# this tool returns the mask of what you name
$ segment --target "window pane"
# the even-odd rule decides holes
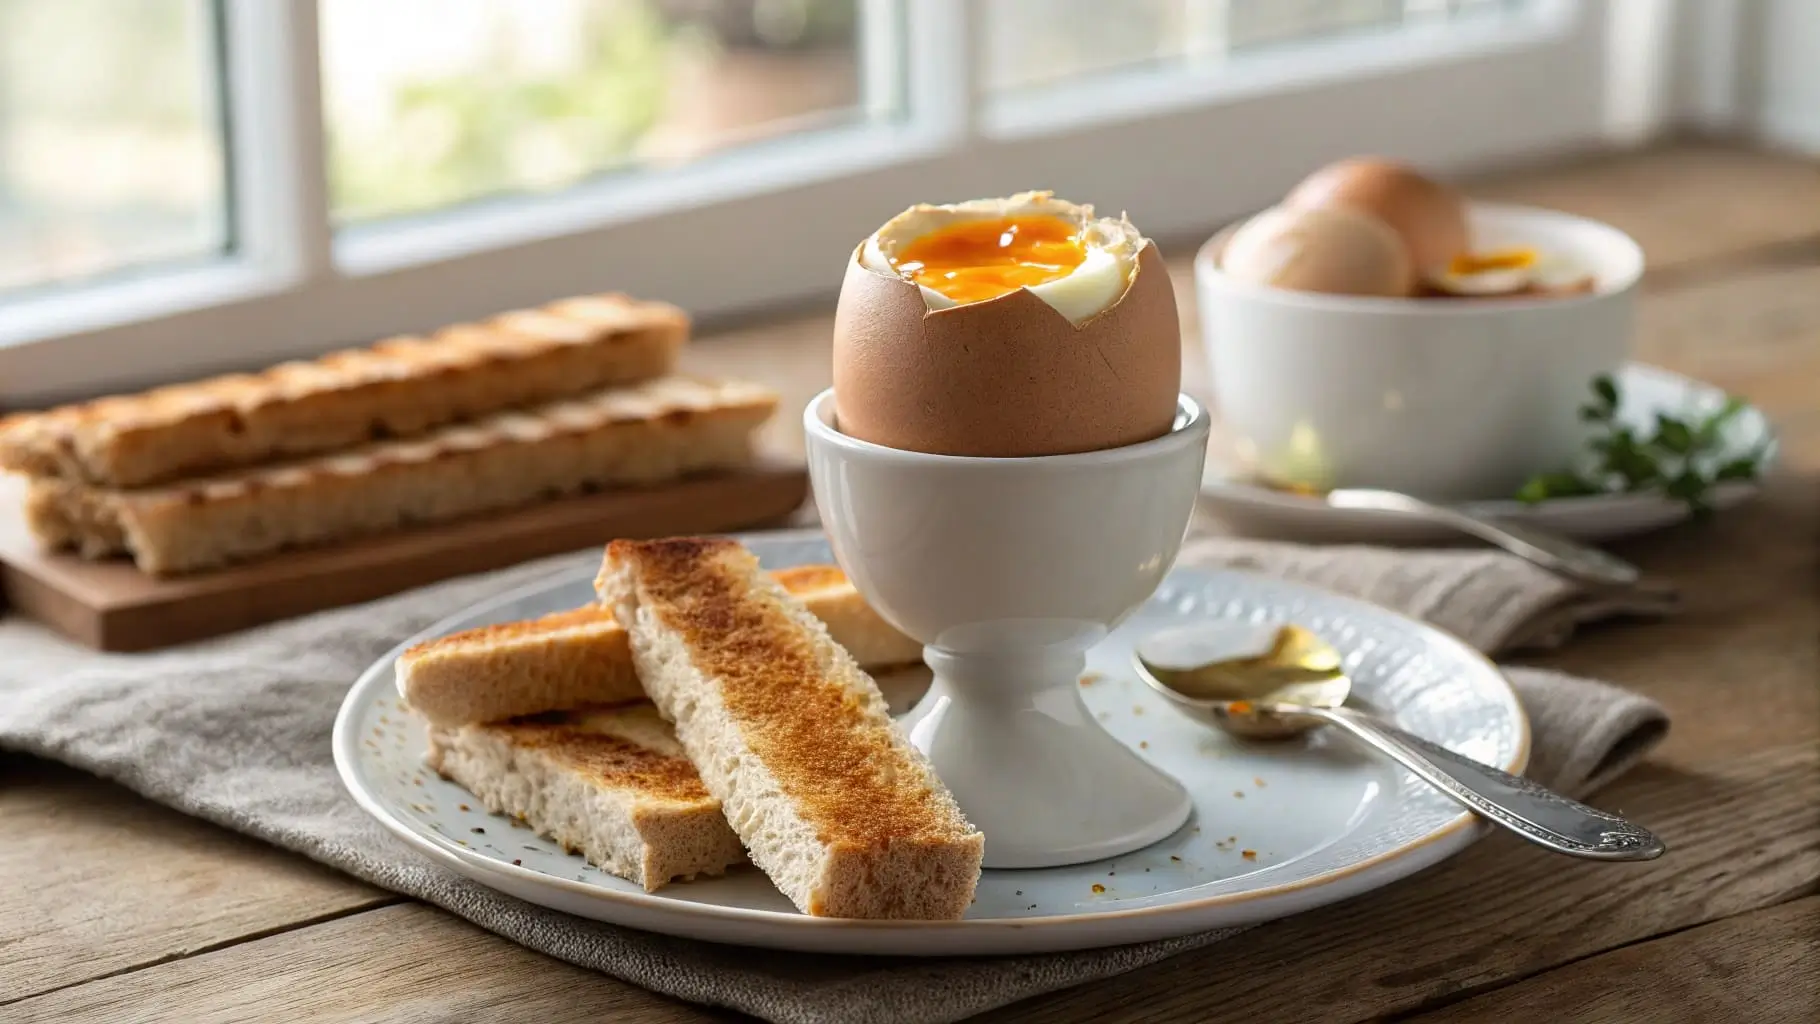
[[[1521,6],[1523,0],[1122,0],[986,0],[984,75],[987,89],[1001,92],[1138,67],[1208,61],[1277,43],[1305,41],[1361,30],[1379,30]]]
[[[1193,0],[1128,0],[1122,3],[1108,3],[1103,0],[988,0],[985,11],[983,78],[988,91],[1004,91],[1183,57],[1192,33],[1187,23]]]
[[[201,0],[0,0],[0,291],[57,283],[150,262],[191,258],[222,252],[227,246],[224,149],[217,106],[218,74],[213,6]]]
[[[324,92],[331,151],[331,186],[336,218],[345,221],[430,209],[496,194],[558,189],[602,172],[683,163],[729,146],[896,113],[899,76],[895,67],[862,66],[859,55],[897,52],[874,45],[873,33],[894,31],[896,5],[875,0],[386,0],[324,0],[321,12]]]

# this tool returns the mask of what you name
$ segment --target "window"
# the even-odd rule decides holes
[[[1200,21],[1213,13],[1191,0],[1151,0],[1115,5],[1083,0],[988,0],[984,6],[984,51],[982,72],[987,93],[1003,93],[1106,72],[1180,60],[1194,52],[1196,42],[1214,30]]]
[[[1312,166],[1354,151],[1389,152],[1445,171],[1606,140],[1608,5],[1572,0],[382,0],[0,0],[0,407],[25,405],[308,354],[582,292],[615,289],[677,302],[706,319],[832,295],[841,263],[864,233],[905,205],[1044,188],[1129,215],[1155,238],[1191,240],[1268,201]]]
[[[1523,0],[1135,0],[1125,3],[1106,3],[1093,0],[986,0],[986,89],[998,93],[1033,88],[1057,81],[1134,68],[1206,65],[1270,46],[1326,40],[1346,33],[1383,32],[1454,19],[1486,16],[1519,8]]]
[[[114,0],[0,0],[0,293],[70,283],[147,265],[217,256],[226,251],[229,240],[213,7],[197,0],[147,0],[123,5]],[[82,39],[82,60],[44,59],[71,39]]]
[[[556,190],[608,172],[676,166],[728,148],[896,114],[894,89],[868,91],[859,64],[859,10],[854,0],[558,0],[387,0],[325,0],[322,9],[322,72],[329,137],[329,182],[335,219],[343,223],[434,209],[505,194]],[[870,82],[895,80],[894,67],[873,67]]]

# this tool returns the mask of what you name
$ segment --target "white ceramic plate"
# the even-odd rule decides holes
[[[1494,665],[1450,636],[1375,606],[1248,574],[1176,569],[1149,603],[1091,653],[1083,695],[1115,734],[1185,782],[1195,799],[1194,815],[1178,833],[1132,855],[1070,868],[984,872],[973,908],[964,921],[884,923],[819,919],[798,914],[759,871],[746,866],[721,879],[675,884],[652,895],[479,808],[479,801],[424,768],[422,725],[397,701],[390,653],[358,679],[340,711],[332,741],[340,777],[361,806],[417,850],[457,872],[527,901],[591,918],[673,935],[763,947],[845,953],[923,955],[1026,953],[1123,944],[1280,917],[1372,890],[1437,862],[1467,845],[1480,831],[1473,820],[1408,773],[1331,735],[1317,734],[1280,745],[1245,744],[1181,718],[1139,683],[1128,666],[1134,638],[1161,626],[1211,619],[1297,622],[1321,632],[1344,653],[1360,702],[1457,752],[1516,772],[1527,763],[1529,727],[1514,694]],[[592,567],[492,600],[407,641],[578,606],[591,599]],[[831,561],[821,536],[798,533],[747,538],[770,567]]]
[[[1235,467],[1210,457],[1203,478],[1202,495],[1211,511],[1242,533],[1311,541],[1409,543],[1459,537],[1458,532],[1417,517],[1392,512],[1334,508],[1316,499],[1270,488],[1236,474]],[[1684,521],[1689,513],[1683,504],[1657,496],[1632,494],[1560,499],[1529,505],[1513,500],[1475,502],[1462,506],[1478,513],[1506,518],[1586,541],[1606,541],[1653,531]],[[1680,416],[1715,410],[1727,400],[1723,390],[1659,368],[1633,363],[1620,373],[1621,421],[1642,428],[1650,427],[1658,410]],[[1776,455],[1773,428],[1759,409],[1746,407],[1725,432],[1726,458],[1740,457],[1768,446],[1762,470],[1769,471]],[[1753,498],[1760,489],[1755,482],[1732,482],[1715,489],[1713,505],[1721,511]]]

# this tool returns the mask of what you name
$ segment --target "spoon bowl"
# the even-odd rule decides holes
[[[1183,715],[1248,739],[1283,739],[1326,723],[1400,764],[1465,807],[1539,845],[1571,856],[1603,860],[1647,860],[1661,855],[1666,848],[1653,834],[1619,817],[1579,803],[1532,782],[1468,758],[1344,705],[1353,685],[1343,670],[1343,656],[1312,631],[1297,625],[1231,621],[1158,631],[1136,643],[1133,657],[1139,677]]]
[[[1339,653],[1312,631],[1293,624],[1262,624],[1233,621],[1160,631],[1140,640],[1133,654],[1139,677],[1180,713],[1246,739],[1275,740],[1298,736],[1324,723],[1316,716],[1293,713],[1294,707],[1336,708],[1345,704],[1353,684],[1343,672]]]

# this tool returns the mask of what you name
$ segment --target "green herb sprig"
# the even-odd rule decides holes
[[[1723,431],[1747,406],[1743,400],[1732,396],[1714,412],[1688,421],[1660,411],[1647,435],[1617,420],[1620,397],[1616,382],[1606,374],[1592,381],[1593,400],[1580,409],[1581,420],[1598,425],[1601,430],[1590,440],[1588,461],[1583,469],[1543,473],[1532,478],[1519,489],[1518,500],[1531,504],[1551,499],[1613,493],[1658,492],[1685,503],[1697,516],[1710,513],[1710,492],[1721,482],[1757,478],[1766,452],[1766,445],[1749,454],[1727,459]]]

